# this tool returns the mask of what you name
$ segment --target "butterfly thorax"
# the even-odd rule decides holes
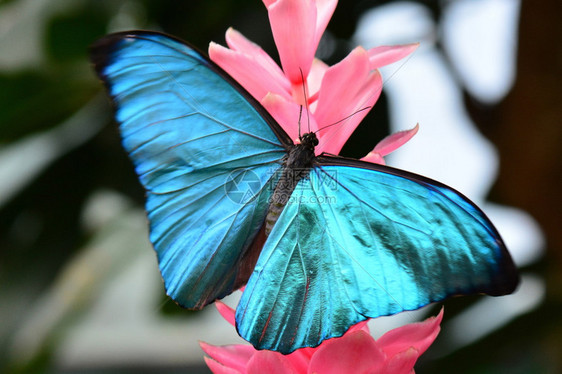
[[[312,167],[315,156],[315,146],[318,145],[318,139],[314,133],[306,133],[299,138],[300,143],[295,145],[288,151],[288,155],[284,160],[281,171],[281,175],[272,195],[266,220],[265,232],[268,236],[272,229],[283,209],[288,202],[298,182],[302,179],[307,177]]]

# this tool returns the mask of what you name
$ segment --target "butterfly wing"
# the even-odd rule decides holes
[[[236,318],[239,334],[257,347],[288,353],[298,348],[318,345],[325,339],[341,336],[352,325],[362,320],[414,309],[456,294],[485,293],[499,295],[512,292],[518,281],[514,265],[499,235],[493,225],[473,203],[452,189],[432,180],[388,167],[335,157],[319,157],[320,165],[313,168],[308,178],[300,181],[270,234],[237,309]]]
[[[290,140],[269,115],[236,83],[219,68],[194,49],[180,41],[159,33],[147,32],[127,32],[107,36],[92,47],[92,60],[99,75],[105,83],[113,100],[124,147],[133,161],[139,178],[146,191],[146,207],[150,224],[150,239],[157,253],[160,268],[168,294],[183,307],[199,308],[228,294],[245,283],[253,265],[249,250],[265,218],[273,180]]]

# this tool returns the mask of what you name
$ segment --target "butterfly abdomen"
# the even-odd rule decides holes
[[[266,217],[266,222],[265,233],[268,236],[285,206],[288,202],[298,182],[302,179],[307,177],[312,167],[315,156],[314,147],[319,143],[314,133],[306,133],[300,139],[301,142],[290,149],[287,156],[284,161],[279,180],[271,197],[268,213]]]

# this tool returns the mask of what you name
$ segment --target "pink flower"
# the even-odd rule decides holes
[[[337,0],[262,0],[267,7],[274,38],[280,57],[282,68],[258,46],[231,28],[225,34],[229,49],[211,42],[209,49],[210,58],[225,70],[265,107],[295,142],[299,142],[299,135],[308,132],[315,132],[320,140],[315,152],[338,154],[346,141],[379,97],[382,87],[382,78],[377,68],[397,61],[417,49],[417,44],[378,47],[368,50],[358,46],[343,60],[331,67],[314,57],[320,39],[337,5]],[[199,343],[206,354],[205,361],[214,373],[230,374],[241,373],[411,373],[416,360],[429,346],[437,336],[443,311],[438,316],[393,330],[376,340],[370,336],[366,320],[354,325],[342,337],[330,339],[315,348],[304,348],[287,355],[267,350],[255,350],[251,345],[234,345],[218,347],[203,342]],[[419,130],[417,126],[410,130],[397,133],[384,138],[363,160],[384,164],[384,157],[409,140]],[[217,300],[215,304],[226,320],[235,325],[235,311]]]
[[[267,7],[273,34],[279,53],[282,69],[258,46],[233,29],[229,29],[226,34],[227,48],[214,43],[209,44],[209,57],[226,71],[257,99],[296,142],[299,136],[299,115],[302,106],[301,133],[316,132],[320,143],[316,148],[317,155],[323,152],[338,154],[346,141],[377,100],[382,88],[382,78],[377,68],[397,61],[415,50],[419,44],[411,44],[399,46],[383,46],[367,50],[358,46],[344,59],[331,67],[314,57],[320,39],[337,5],[337,0],[262,0]],[[417,126],[411,130],[392,135],[383,140],[364,160],[384,164],[383,157],[408,141],[417,131]]]
[[[316,373],[320,374],[363,373],[393,374],[412,373],[414,365],[419,356],[424,353],[438,335],[443,314],[443,308],[436,317],[431,317],[422,322],[409,324],[388,332],[376,340],[370,335],[366,320],[353,326],[341,337],[327,340],[315,348],[304,348],[287,355],[267,350],[256,350],[250,345],[242,345],[214,346],[200,341],[200,346],[209,357],[205,357],[205,361],[214,374],[245,374],[270,373],[279,374]],[[223,317],[234,327],[235,311],[218,300],[215,304]]]

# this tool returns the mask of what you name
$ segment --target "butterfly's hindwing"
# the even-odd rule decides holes
[[[298,348],[319,345],[324,339],[340,336],[352,325],[362,320],[414,309],[452,295],[478,293],[503,294],[511,292],[518,282],[511,259],[494,227],[475,206],[455,191],[435,182],[404,172],[394,176],[389,168],[373,166],[377,170],[341,165],[322,165],[313,168],[308,178],[300,181],[270,235],[240,302],[236,316],[239,333],[257,347],[288,353]]]

